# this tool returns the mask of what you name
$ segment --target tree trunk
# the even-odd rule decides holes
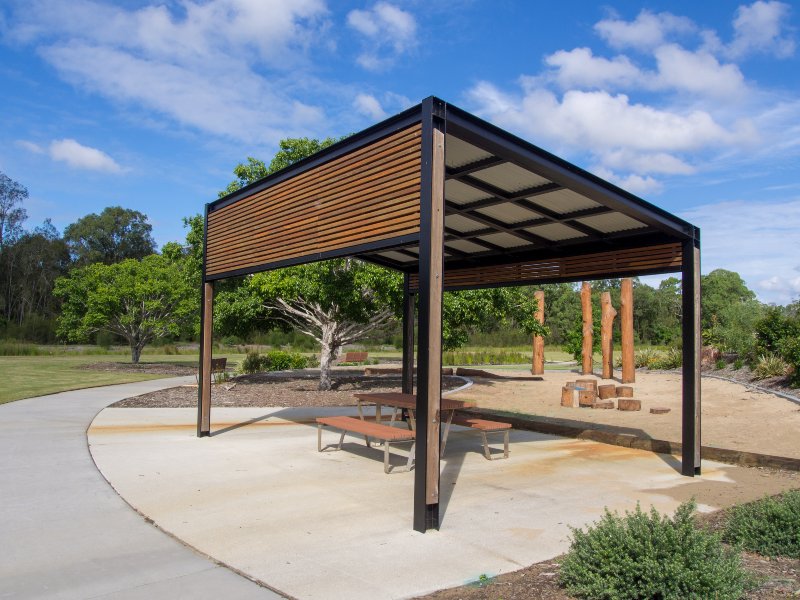
[[[140,344],[132,340],[130,344],[131,351],[132,363],[134,364],[138,364],[140,359],[142,349]]]
[[[582,328],[582,367],[581,374],[585,375],[593,373],[593,320],[591,300],[591,285],[587,282],[583,282],[581,290],[582,318],[583,327]]]
[[[322,327],[321,351],[320,358],[320,375],[319,390],[323,391],[327,391],[332,388],[331,375],[331,367],[332,363],[337,357],[340,349],[335,340],[334,331],[334,326],[327,324]]]

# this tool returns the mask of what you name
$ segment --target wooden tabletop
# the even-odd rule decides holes
[[[373,393],[358,393],[353,395],[361,401],[388,406],[394,406],[402,408],[416,409],[416,395],[392,392],[375,392]],[[455,410],[463,408],[470,408],[476,405],[472,402],[446,398],[441,398],[441,410]]]

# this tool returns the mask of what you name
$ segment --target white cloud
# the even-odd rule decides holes
[[[746,92],[745,79],[737,65],[731,64],[722,64],[711,54],[705,51],[693,52],[674,44],[662,45],[654,51],[658,66],[657,86],[661,87],[726,98],[735,98]]]
[[[623,20],[616,17],[602,20],[595,25],[595,31],[611,46],[615,48],[624,48],[628,47],[641,50],[651,49],[663,44],[674,33],[682,34],[694,32],[697,28],[689,18],[677,16],[664,12],[656,14],[646,10],[642,10],[633,22]]]
[[[357,95],[353,103],[354,108],[360,113],[374,120],[380,120],[386,117],[386,114],[378,100],[372,95],[362,93]]]
[[[599,167],[592,170],[596,175],[632,193],[640,195],[653,194],[660,192],[663,188],[662,184],[650,176],[643,176],[635,174],[624,176],[603,167]]]
[[[63,162],[74,168],[114,173],[120,173],[124,170],[114,159],[104,152],[95,148],[83,145],[73,139],[62,139],[52,141],[49,147],[49,154],[53,160]]]
[[[784,304],[797,298],[799,292],[797,272],[800,267],[800,259],[794,250],[797,246],[798,234],[800,230],[800,199],[783,202],[758,202],[732,201],[700,206],[684,212],[681,216],[701,228],[701,244],[703,271],[708,272],[716,268],[724,268],[739,272],[747,283],[759,296],[762,301]]]
[[[387,2],[378,2],[369,10],[352,10],[347,16],[347,25],[365,37],[364,50],[358,57],[356,62],[366,69],[375,71],[389,67],[394,61],[396,57],[413,48],[416,44],[417,23],[413,15]]]
[[[43,154],[46,150],[36,143],[24,140],[18,140],[14,143],[18,146],[32,153],[37,154]]]
[[[634,65],[628,57],[620,56],[609,59],[594,56],[591,49],[583,47],[567,51],[561,50],[545,57],[545,63],[556,69],[555,76],[558,83],[562,88],[581,87],[596,87],[601,88],[607,85],[625,87],[637,84],[644,76],[640,69]]]
[[[248,143],[268,145],[290,135],[310,135],[323,121],[321,107],[297,100],[299,89],[309,98],[309,89],[319,89],[304,67],[307,47],[316,42],[326,25],[327,9],[323,0],[211,0],[207,2],[183,0],[178,8],[168,4],[132,9],[86,0],[58,3],[34,0],[16,15],[11,35],[17,40],[37,45],[39,52],[68,82],[128,106],[142,107],[183,125]]]
[[[793,55],[795,48],[795,40],[783,35],[784,23],[787,18],[791,7],[787,4],[775,1],[757,1],[751,5],[739,7],[733,24],[735,32],[734,37],[727,49],[727,53],[733,57],[739,57],[758,52],[772,54],[779,57],[787,57]]]
[[[603,158],[604,163],[607,167],[640,173],[650,173],[676,175],[688,175],[694,173],[696,169],[684,161],[673,155],[663,152],[648,153],[624,149],[617,149],[604,153]]]

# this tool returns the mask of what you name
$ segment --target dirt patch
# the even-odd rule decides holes
[[[193,375],[197,374],[197,364],[153,363],[141,362],[137,364],[122,362],[98,362],[80,366],[77,368],[88,370],[109,372],[110,371],[120,372],[143,373],[158,375],[180,376]]]
[[[333,389],[325,392],[317,390],[319,379],[318,374],[296,375],[262,373],[262,374],[238,376],[226,382],[214,385],[212,389],[212,406],[258,407],[355,406],[354,392],[399,392],[402,385],[400,376],[367,376],[350,373],[334,373],[332,377]],[[197,406],[197,385],[190,385],[166,389],[123,400],[112,405],[113,407],[178,408]],[[443,389],[450,390],[465,384],[461,378],[444,376],[442,380]]]

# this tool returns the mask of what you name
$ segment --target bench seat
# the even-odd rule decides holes
[[[509,432],[512,426],[508,423],[493,421],[456,413],[452,418],[451,424],[466,427],[480,432],[483,440],[484,453],[486,460],[493,460],[487,437],[488,433],[504,433],[504,449],[503,458],[508,458],[509,454]],[[445,438],[442,445],[441,455],[443,456],[446,445],[447,439]]]
[[[395,442],[412,442],[406,470],[410,470],[414,458],[415,442],[415,434],[413,430],[404,429],[347,416],[335,416],[331,417],[318,417],[316,421],[318,425],[318,452],[324,451],[321,438],[323,425],[342,431],[336,450],[340,450],[346,433],[355,433],[364,435],[367,446],[371,447],[369,438],[384,441],[384,473],[390,473],[389,458],[390,443]]]

